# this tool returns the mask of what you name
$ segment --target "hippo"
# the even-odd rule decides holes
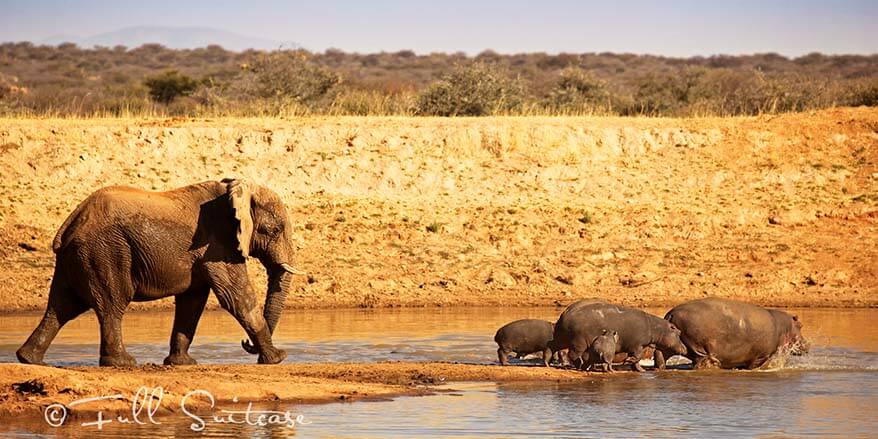
[[[693,362],[694,368],[753,369],[763,366],[780,353],[788,352],[797,356],[808,351],[809,346],[801,333],[802,325],[797,316],[781,311],[729,299],[711,297],[687,302],[675,307],[665,315],[665,319],[680,329],[683,343],[687,349],[685,356]],[[656,350],[655,356],[656,368],[665,368],[665,353]]]
[[[565,307],[554,326],[557,327],[559,322],[564,321],[566,317],[583,307],[597,303],[608,303],[600,299],[593,297],[578,300]],[[570,346],[570,340],[567,336],[566,332],[559,333],[555,331],[554,337],[549,344],[549,348],[554,352],[567,351]]]
[[[519,359],[531,353],[542,352],[544,363],[547,367],[552,356],[552,352],[547,346],[552,339],[554,324],[545,320],[533,319],[523,319],[506,324],[498,330],[494,338],[499,347],[497,351],[499,360],[502,365],[508,365],[508,354],[514,351]]]
[[[569,348],[568,358],[581,368],[588,363],[584,357],[592,341],[601,334],[604,329],[617,332],[619,337],[616,347],[616,353],[627,353],[622,362],[632,363],[632,370],[644,371],[639,362],[650,347],[660,349],[670,354],[686,354],[686,348],[680,340],[680,331],[666,320],[634,308],[598,302],[581,306],[574,310],[562,314],[555,326],[551,349],[560,349]]]
[[[605,328],[601,334],[593,340],[588,350],[589,363],[586,369],[594,368],[598,365],[603,365],[603,372],[613,372],[613,364],[616,353],[616,347],[619,337],[617,331],[609,331]]]

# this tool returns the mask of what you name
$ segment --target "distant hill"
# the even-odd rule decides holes
[[[188,49],[217,44],[228,50],[241,51],[248,49],[260,49],[269,50],[281,48],[298,48],[298,44],[242,35],[218,29],[198,27],[173,27],[151,26],[138,26],[125,28],[109,32],[86,37],[63,35],[54,36],[41,41],[42,44],[55,45],[67,42],[74,43],[83,48],[90,48],[97,45],[111,47],[118,45],[123,45],[131,48],[150,43],[157,43],[173,49]]]

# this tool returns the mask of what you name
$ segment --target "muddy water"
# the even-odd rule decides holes
[[[843,437],[870,437],[878,434],[878,310],[794,310],[805,324],[805,333],[814,343],[810,355],[794,358],[779,370],[752,372],[698,372],[685,370],[599,376],[585,384],[532,383],[524,384],[450,383],[453,392],[426,397],[403,397],[392,401],[270,407],[302,414],[309,423],[295,428],[210,425],[197,436],[189,427],[193,420],[183,416],[164,420],[162,425],[111,428],[101,433],[129,437],[245,436],[282,437],[436,437],[582,436],[586,437],[677,436],[787,436],[832,435]],[[493,333],[502,324],[517,318],[554,318],[560,310],[549,308],[479,309],[475,308],[286,312],[275,339],[290,355],[288,362],[341,361],[457,361],[487,363],[496,361]],[[239,343],[244,333],[223,311],[205,314],[191,353],[202,363],[253,363],[254,358],[243,353]],[[167,352],[167,338],[173,318],[171,313],[134,313],[125,317],[125,337],[130,351],[141,363],[160,362]],[[47,362],[64,365],[94,365],[97,360],[97,325],[93,316],[84,316],[65,327],[47,355]],[[39,319],[38,315],[0,317],[0,361],[14,361],[14,351]],[[2,434],[93,436],[93,427],[53,429],[30,421],[0,427]],[[649,310],[659,315],[666,310]]]

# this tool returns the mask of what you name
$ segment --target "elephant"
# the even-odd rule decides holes
[[[220,181],[208,181],[164,192],[151,192],[124,186],[110,186],[98,190],[81,202],[60,227],[52,243],[56,259],[45,314],[29,338],[17,351],[18,361],[28,364],[42,364],[46,350],[63,325],[89,309],[93,309],[100,325],[100,366],[133,366],[137,361],[126,352],[121,333],[122,316],[130,302],[151,301],[175,295],[175,313],[169,355],[163,360],[166,365],[197,364],[188,351],[211,289],[222,307],[236,318],[250,339],[241,343],[247,352],[258,355],[258,364],[276,364],[286,359],[286,353],[271,343],[294,274],[302,274],[293,268],[294,249],[290,221],[281,198],[269,189],[242,179],[225,179]],[[261,313],[244,263],[248,257],[256,257],[266,269],[269,277],[266,299]]]

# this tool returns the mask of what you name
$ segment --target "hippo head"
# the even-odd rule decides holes
[[[656,349],[662,351],[667,358],[674,355],[684,355],[687,353],[687,349],[680,338],[681,332],[676,326],[669,322],[665,321],[658,335],[658,340],[655,341]]]
[[[803,326],[796,315],[790,315],[789,328],[787,333],[784,337],[784,348],[789,349],[789,353],[793,355],[803,355],[809,352],[810,345],[806,339],[802,336],[802,328]]]

